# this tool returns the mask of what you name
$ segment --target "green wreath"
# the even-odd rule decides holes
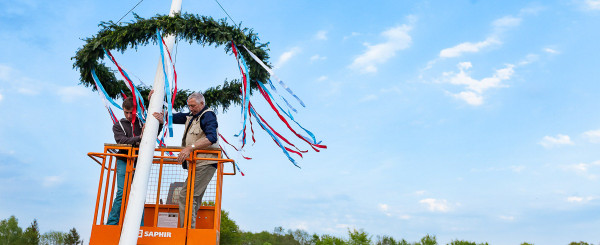
[[[99,24],[102,28],[97,35],[83,40],[87,43],[77,51],[73,68],[80,70],[80,84],[96,90],[91,73],[92,68],[96,70],[96,74],[110,97],[116,98],[121,96],[120,91],[130,92],[123,81],[116,78],[116,74],[103,63],[99,63],[98,59],[104,59],[105,54],[103,49],[120,51],[122,53],[128,48],[135,48],[139,45],[146,45],[151,42],[155,44],[161,41],[156,37],[156,32],[159,28],[164,34],[173,34],[180,40],[185,40],[191,43],[196,42],[204,46],[208,45],[223,46],[226,53],[231,53],[231,40],[239,47],[245,46],[268,66],[268,43],[258,43],[259,38],[251,29],[232,26],[228,25],[225,19],[215,20],[211,17],[202,16],[190,14],[176,15],[172,17],[165,15],[158,15],[149,19],[142,18],[134,14],[135,21],[126,25],[120,25],[111,21]],[[240,92],[241,83],[237,78],[230,81],[225,80],[223,85],[209,88],[203,92],[206,99],[207,106],[215,108],[220,106],[224,111],[232,104],[241,104],[241,98]],[[264,69],[245,52],[239,52],[245,59],[249,68],[249,74],[252,89],[256,89],[255,82],[265,82],[269,77],[268,72]],[[185,106],[187,98],[193,91],[185,90],[178,90],[173,108],[179,110]],[[142,86],[138,87],[147,105],[147,95],[152,88]]]

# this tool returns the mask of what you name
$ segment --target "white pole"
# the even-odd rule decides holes
[[[133,179],[127,207],[120,238],[119,245],[134,245],[137,243],[147,190],[147,186],[156,144],[156,137],[158,133],[159,123],[152,115],[154,112],[158,112],[162,110],[164,97],[165,93],[164,88],[164,77],[162,63],[163,62],[159,61],[153,86],[154,92],[150,100],[145,127],[139,149],[139,156],[137,162],[136,171]],[[181,12],[181,0],[172,0],[172,3],[169,15],[173,17],[175,13]],[[172,50],[175,39],[175,35],[170,35],[165,38],[165,42],[170,51]]]

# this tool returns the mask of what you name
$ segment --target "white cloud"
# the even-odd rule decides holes
[[[600,0],[585,0],[584,3],[584,8],[588,10],[600,10]]]
[[[62,87],[57,90],[57,95],[61,97],[61,101],[68,103],[73,102],[79,98],[81,97],[88,96],[91,92],[92,91],[82,86],[70,86],[66,87]]]
[[[1,64],[0,65],[0,81],[6,81],[10,80],[10,76],[12,72],[13,74],[13,69],[9,66]]]
[[[545,136],[539,143],[541,145],[546,148],[550,148],[555,146],[566,145],[572,145],[574,144],[571,140],[569,136],[567,135],[558,134],[556,137],[549,136]]]
[[[324,92],[321,94],[326,97],[327,97],[340,94],[342,87],[342,83],[341,82],[331,81],[329,83],[329,89],[324,89],[320,91]]]
[[[327,37],[327,31],[323,30],[319,31],[315,34],[315,39],[318,40],[325,40],[329,39]]]
[[[347,36],[344,37],[343,40],[349,39],[349,38],[361,35],[360,33],[356,32],[352,32],[351,35]]]
[[[45,187],[52,187],[57,185],[63,182],[64,180],[64,178],[60,176],[48,176],[44,177],[42,185]]]
[[[593,168],[600,167],[600,161],[594,161],[596,162],[588,163],[580,163],[567,165],[563,167],[565,169],[569,171],[572,171],[578,174],[586,177],[589,179],[594,180],[598,178],[597,174],[590,173],[589,169]]]
[[[344,229],[348,229],[352,227],[352,225],[346,224],[336,224],[335,228],[336,227],[337,228]]]
[[[317,54],[315,55],[313,55],[310,59],[311,63],[312,62],[319,60],[323,60],[327,59],[327,57],[321,56]]]
[[[309,228],[308,224],[306,223],[308,222],[299,222],[297,223],[296,223],[292,225],[292,229],[308,230]]]
[[[389,206],[386,204],[379,204],[378,207],[378,209],[382,212],[387,216],[392,216],[392,215],[389,210]]]
[[[370,95],[367,95],[359,100],[359,102],[366,102],[376,100],[378,99],[378,96],[373,94],[368,94]]]
[[[430,211],[435,212],[449,212],[450,210],[447,200],[442,199],[438,199],[428,198],[426,199],[420,200],[419,203],[424,204]]]
[[[378,206],[381,211],[385,211],[384,212],[389,210],[389,206],[386,204],[379,204]]]
[[[515,217],[514,216],[510,216],[500,215],[499,218],[506,221],[514,221],[515,219]]]
[[[403,220],[407,220],[411,219],[411,216],[409,215],[399,215],[398,217]]]
[[[457,85],[465,86],[466,91],[459,92],[458,94],[450,94],[454,97],[464,101],[471,105],[477,106],[483,104],[483,98],[482,93],[489,89],[493,88],[508,87],[502,83],[502,81],[509,80],[514,73],[514,65],[508,63],[505,68],[498,69],[491,77],[487,77],[480,80],[475,79],[470,76],[467,71],[472,68],[472,64],[469,62],[462,62],[458,64],[459,73],[449,72],[444,73],[445,80],[452,84]]]
[[[583,197],[575,196],[566,197],[568,202],[581,203],[585,203],[593,200],[598,198],[591,196]]]
[[[450,83],[457,85],[465,85],[467,89],[475,92],[480,94],[487,90],[491,88],[505,87],[505,85],[501,84],[502,81],[510,79],[514,72],[514,65],[509,64],[504,68],[496,70],[494,74],[490,77],[487,77],[480,80],[477,80],[471,77],[467,72],[473,65],[469,62],[463,62],[458,65],[460,72],[454,76],[450,78]]]
[[[377,206],[378,210],[382,212],[384,214],[389,217],[395,217],[404,220],[408,220],[412,217],[410,215],[404,214],[399,214],[396,210],[392,210],[388,204],[378,204]]]
[[[600,143],[600,130],[591,130],[583,133],[583,137],[587,139],[592,143]]]
[[[319,81],[324,81],[328,79],[328,77],[326,76],[321,76],[316,80]]]
[[[389,29],[380,34],[386,38],[385,42],[373,45],[365,43],[367,51],[357,57],[349,67],[352,69],[357,70],[363,73],[373,73],[377,72],[377,65],[386,63],[390,59],[394,57],[398,51],[408,48],[411,45],[412,39],[408,33],[412,28],[412,26],[406,24]]]
[[[518,66],[519,65],[521,66],[530,64],[538,60],[539,60],[539,56],[535,54],[528,54],[525,58],[518,62]]]
[[[39,88],[35,88],[27,87],[29,88],[23,87],[19,88],[17,90],[18,94],[19,93],[27,95],[36,95],[40,93],[40,92]]]
[[[492,25],[496,28],[502,28],[515,27],[519,25],[520,25],[522,19],[517,17],[507,16],[500,18],[493,21]]]
[[[560,52],[554,49],[550,48],[546,48],[542,49],[545,50],[543,51],[551,54],[559,54]]]
[[[518,17],[508,16],[504,16],[504,17],[497,19],[492,22],[492,32],[485,40],[478,42],[467,42],[461,43],[455,46],[441,50],[439,54],[439,58],[448,58],[459,57],[466,53],[476,53],[488,47],[495,45],[501,45],[502,43],[500,37],[505,31],[509,29],[520,25],[522,19]]]
[[[464,101],[471,105],[476,106],[483,104],[483,98],[481,95],[471,91],[463,91],[457,94],[452,94],[452,96],[456,98]]]
[[[414,192],[416,193],[414,194],[419,195],[423,195],[427,192],[424,190],[419,190]]]
[[[444,49],[440,52],[439,57],[444,58],[458,57],[465,53],[474,53],[478,52],[482,49],[495,44],[499,44],[501,42],[491,37],[481,42],[475,43],[467,42],[459,44],[453,47]]]
[[[546,9],[546,7],[538,5],[534,6],[533,6],[522,9],[519,11],[519,15],[524,15],[528,14],[532,15],[536,15],[540,12]]]
[[[38,95],[44,87],[48,86],[40,83],[40,82],[23,75],[17,70],[7,65],[0,64],[0,82],[3,82],[7,84],[11,87],[10,91],[15,91],[18,93],[26,95]]]
[[[293,57],[299,53],[300,53],[301,49],[298,47],[293,47],[288,51],[284,52],[279,58],[275,66],[278,68],[282,66]]]
[[[402,94],[402,90],[397,86],[393,86],[389,88],[384,88],[380,89],[380,92],[383,93],[391,93]]]
[[[474,172],[500,172],[511,171],[516,173],[520,173],[527,167],[520,165],[511,165],[513,166],[499,167],[494,167],[480,168],[482,169],[477,168],[473,168],[469,171]]]
[[[510,166],[509,168],[514,172],[518,173],[522,172],[525,168],[525,166],[520,165],[518,166]]]

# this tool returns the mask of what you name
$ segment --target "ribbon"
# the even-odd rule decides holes
[[[93,79],[98,93],[101,97],[103,101],[103,103],[108,112],[110,117],[114,124],[118,123],[118,121],[112,110],[108,104],[106,98],[108,98],[114,106],[115,105],[120,109],[122,108],[112,100],[108,95],[103,88],[96,75],[94,69],[92,69],[92,75],[94,79]],[[101,90],[103,92],[104,96],[100,94]]]
[[[237,151],[240,152],[240,154],[243,158],[247,160],[251,160],[252,158],[244,156],[245,155],[241,154],[241,151],[236,148],[235,146],[230,143],[219,133],[218,132],[219,137],[226,143],[232,147]]]
[[[121,106],[116,103],[107,93],[103,87],[97,76],[95,72],[95,69],[92,69],[91,72],[93,79],[97,89],[99,92],[101,91],[106,99],[107,100],[117,108],[122,110]]]
[[[284,142],[293,147],[297,150],[304,153],[305,153],[309,151],[303,151],[297,148],[294,144],[290,142],[284,137],[280,134],[267,123],[262,116],[255,111],[258,116],[256,121],[260,120],[277,136],[284,141]],[[298,152],[292,150],[288,150],[295,153],[302,157],[302,156],[303,155]],[[255,108],[251,105],[253,104],[250,104],[251,108]]]
[[[260,125],[262,129],[266,131],[280,148],[281,148],[283,152],[288,158],[296,167],[300,168],[297,164],[295,160],[290,156],[287,149],[281,144],[274,134],[265,127],[261,121],[262,120],[257,120],[258,124]],[[251,106],[250,111],[251,113],[255,115],[256,118],[259,118],[256,115],[255,109],[252,107]]]
[[[105,54],[108,56],[113,63],[118,69],[121,74],[127,82],[125,84],[130,90],[132,94],[133,100],[133,104],[132,113],[137,116],[133,117],[131,122],[133,127],[136,118],[139,118],[142,123],[145,123],[146,113],[145,107],[143,103],[142,97],[141,95],[131,80],[129,76],[125,70],[116,62],[116,60],[109,50],[104,49]],[[132,135],[135,136],[135,134]]]
[[[171,92],[169,88],[168,76],[167,75],[166,71],[164,53],[163,48],[164,40],[162,40],[162,36],[161,37],[160,32],[157,28],[156,36],[157,34],[157,38],[163,41],[163,42],[159,44],[160,48],[162,65],[165,82],[164,80],[165,92],[167,98],[167,102],[168,124],[169,136],[172,137],[173,135],[173,130],[171,120],[172,122],[172,115]]]
[[[242,101],[241,116],[243,117],[242,130],[237,134],[233,136],[238,137],[242,135],[242,149],[245,145],[246,139],[246,135],[245,133],[247,117],[248,117],[249,93],[250,86],[249,85],[248,71],[242,56],[238,52],[233,41],[231,43],[234,54],[239,68],[242,75],[242,89],[241,87]],[[244,62],[244,65],[240,64]],[[243,69],[246,68],[246,70]]]
[[[318,144],[321,142],[317,142],[315,137],[313,133],[300,125],[293,117],[290,113],[283,110],[279,104],[275,102],[276,106],[289,118],[307,133],[311,138],[314,144]],[[264,85],[263,83],[257,82],[257,83],[262,90],[264,90],[271,100],[273,100],[273,97],[269,91]],[[309,137],[302,136],[302,137],[307,139]],[[264,93],[261,93],[263,96],[264,98]]]
[[[268,103],[278,116],[282,122],[284,122],[289,129],[298,137],[305,141],[306,142],[317,152],[319,152],[320,151],[314,147],[325,149],[327,148],[327,146],[314,143],[311,142],[303,136],[299,134],[291,127],[287,121],[279,112],[273,104],[268,95],[262,88],[262,86],[258,86],[260,92],[267,101]]]
[[[245,175],[241,170],[236,162],[234,162],[234,164],[237,169],[241,174],[242,176],[246,176]],[[227,154],[225,150],[220,146],[222,145],[219,145],[220,148],[228,159],[231,159]]]
[[[243,45],[244,48],[254,60],[266,70],[273,77],[279,82],[280,86],[281,86],[289,93],[304,107],[306,107],[305,105],[299,97],[281,80],[276,76],[274,72],[259,59],[255,54],[250,51],[244,46]]]

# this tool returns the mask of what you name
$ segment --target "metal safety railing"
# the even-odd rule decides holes
[[[195,171],[185,171],[177,161],[177,154],[184,148],[180,147],[160,147],[155,149],[148,185],[148,191],[146,197],[144,220],[144,227],[159,227],[159,212],[166,213],[179,213],[177,195],[184,187],[187,191],[185,216],[178,219],[185,218],[183,228],[190,229],[194,187]],[[93,225],[104,225],[111,210],[116,193],[117,167],[117,158],[126,159],[126,167],[119,223],[121,227],[125,213],[135,168],[134,167],[139,149],[130,145],[116,144],[105,144],[103,153],[91,152],[87,155],[101,166],[98,190],[93,221]],[[234,160],[222,158],[221,149],[210,149],[208,150],[195,150],[187,160],[189,169],[194,169],[197,160],[214,161],[217,165],[217,169],[208,186],[202,199],[200,210],[209,210],[212,215],[211,222],[197,220],[195,229],[219,229],[220,224],[222,184],[223,175],[236,175]],[[224,172],[224,165],[227,161],[232,163],[233,172]],[[198,157],[198,154],[209,154],[216,157]],[[118,150],[126,151],[126,154],[118,154]],[[184,182],[186,177],[189,181],[187,187]]]

